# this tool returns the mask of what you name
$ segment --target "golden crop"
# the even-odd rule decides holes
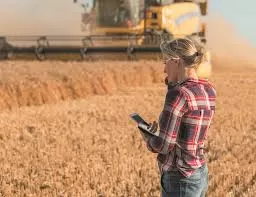
[[[38,62],[11,61],[0,63],[0,176],[0,196],[34,196],[38,197],[55,196],[116,197],[155,197],[160,196],[159,176],[156,161],[156,154],[149,153],[134,124],[129,117],[129,113],[138,112],[149,121],[157,120],[163,104],[166,88],[163,82],[163,67],[162,63],[151,61],[127,62],[108,62],[102,61],[97,63],[61,62]],[[218,96],[216,113],[206,143],[209,172],[209,197],[254,197],[256,193],[256,96],[255,88],[256,80],[256,68],[233,62],[225,62],[215,59],[212,77],[210,79],[216,88]]]

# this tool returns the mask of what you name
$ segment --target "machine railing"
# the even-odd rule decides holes
[[[80,36],[60,36],[56,35],[48,36],[8,36],[0,37],[0,59],[7,59],[11,58],[15,54],[24,54],[22,53],[34,54],[37,59],[42,61],[47,59],[47,54],[67,53],[74,54],[79,54],[82,60],[85,60],[89,54],[104,53],[122,53],[126,54],[128,59],[134,59],[137,53],[145,53],[160,52],[160,48],[159,45],[162,39],[162,35],[148,34],[141,35],[108,35],[110,36],[102,35]],[[120,42],[120,44],[116,43]]]
[[[25,53],[34,54],[38,60],[47,60],[47,54],[61,53],[65,53],[80,54],[81,58],[85,59],[87,55],[94,53],[126,53],[128,58],[128,59],[132,59],[135,53],[145,52],[143,53],[152,52],[160,52],[159,45],[153,46],[138,46],[137,41],[146,35],[124,35],[108,36],[95,35],[91,36],[12,36],[0,37],[0,59],[8,59],[14,54],[20,54]],[[124,41],[121,46],[112,46],[111,41]],[[99,46],[103,43],[98,43],[102,41],[109,42],[107,45]]]

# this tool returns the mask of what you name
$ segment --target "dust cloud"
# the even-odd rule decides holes
[[[37,0],[24,0],[20,1],[14,0],[9,0],[7,1],[0,1],[0,11],[1,15],[0,20],[0,35],[4,36],[23,35],[81,35],[81,13],[83,12],[83,8],[78,4],[74,4],[72,0],[43,0],[45,1]]]
[[[234,26],[225,20],[225,18],[219,15],[211,15],[206,19],[207,25],[208,46],[211,50],[213,57],[217,57],[227,61],[233,61],[232,64],[233,66],[235,61],[241,62],[247,64],[254,64],[256,59],[255,54],[256,50],[248,40],[237,33],[237,31]]]

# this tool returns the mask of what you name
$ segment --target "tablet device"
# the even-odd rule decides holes
[[[138,128],[141,129],[139,130],[148,136],[155,136],[157,135],[153,132],[151,132],[155,130],[155,132],[157,128],[155,124],[148,124],[141,116],[136,113],[132,113],[131,115],[130,113],[130,117],[138,124]],[[145,137],[144,135],[143,137]]]
[[[141,124],[141,123],[146,125],[149,126],[149,125],[140,115],[136,113],[132,113],[130,116],[137,124]]]

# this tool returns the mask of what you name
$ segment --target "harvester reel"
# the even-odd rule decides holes
[[[93,44],[92,40],[90,36],[88,36],[82,39],[83,47],[80,51],[80,55],[82,60],[86,60],[88,58],[87,54],[88,48],[89,47],[93,46]]]
[[[82,60],[86,60],[88,58],[87,53],[88,48],[85,47],[85,48],[80,49],[80,55]]]
[[[134,53],[135,51],[134,46],[136,42],[136,37],[130,37],[128,46],[127,50],[128,60],[137,60],[136,54]]]
[[[128,60],[137,60],[136,54],[134,52],[134,47],[135,46],[131,45],[129,46],[128,46],[127,50]]]
[[[37,45],[35,49],[35,53],[38,60],[43,61],[47,59],[46,55],[45,48],[48,48],[49,47],[49,43],[46,37],[40,37],[37,41]]]

